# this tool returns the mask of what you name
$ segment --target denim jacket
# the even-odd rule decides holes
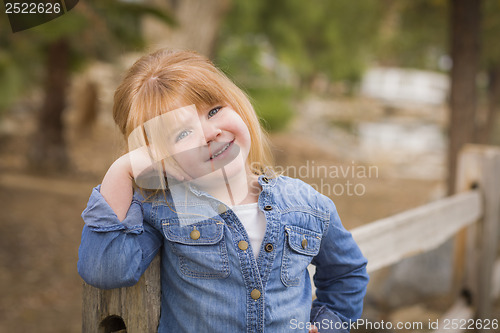
[[[125,219],[121,222],[101,195],[99,186],[94,189],[82,216],[85,222],[79,251],[78,272],[88,284],[105,289],[132,286],[137,282],[157,253],[161,251],[161,275],[162,295],[160,324],[157,332],[272,332],[307,332],[311,322],[315,323],[321,333],[349,331],[346,324],[360,317],[368,278],[365,267],[367,262],[350,234],[342,225],[333,202],[302,181],[282,176],[271,178],[260,176],[259,180],[262,190],[258,199],[258,207],[265,215],[267,224],[264,238],[257,259],[253,254],[247,234],[242,224],[231,209],[209,195],[191,186],[186,186],[184,195],[191,198],[186,204],[174,199],[170,190],[164,200],[144,200],[137,190]],[[317,267],[314,277],[317,298],[312,302],[310,278],[306,267],[311,263]]]

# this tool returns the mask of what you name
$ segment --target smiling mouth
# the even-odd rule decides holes
[[[233,142],[233,140],[225,145],[218,151],[211,155],[209,160],[211,160],[217,157],[223,153],[230,147]]]

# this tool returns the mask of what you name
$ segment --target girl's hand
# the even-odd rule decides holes
[[[147,188],[151,189],[162,188],[162,180],[158,178],[168,176],[177,179],[178,181],[191,180],[191,177],[183,170],[177,164],[172,157],[168,157],[161,160],[158,160],[153,157],[153,149],[147,146],[143,146],[130,152],[122,157],[128,159],[128,163],[129,167],[127,171],[131,178],[135,179],[136,183],[140,186],[145,179],[149,179],[145,183]],[[157,182],[151,180],[157,177]]]
[[[319,333],[318,329],[313,325],[309,331],[309,333]]]
[[[164,189],[166,184],[164,177],[168,174],[179,181],[188,180],[192,178],[179,168],[173,160],[169,162],[169,158],[162,160],[154,160],[148,147],[144,146],[128,153],[122,156],[115,161],[108,170],[102,182],[100,192],[117,216],[121,222],[125,218],[132,201],[133,193],[133,188],[132,179],[134,179],[137,185],[146,189]]]

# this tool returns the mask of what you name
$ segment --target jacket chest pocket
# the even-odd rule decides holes
[[[288,287],[301,285],[305,275],[307,267],[311,262],[314,256],[318,254],[321,242],[321,234],[313,231],[295,226],[285,226],[285,240],[281,272],[281,279],[284,285]]]
[[[179,269],[182,274],[194,278],[216,279],[228,277],[230,272],[227,248],[223,237],[224,226],[222,222],[203,221],[189,225],[180,225],[176,223],[163,222],[162,225],[165,236],[170,243],[173,253],[177,256],[179,264]]]

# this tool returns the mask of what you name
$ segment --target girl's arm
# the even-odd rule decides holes
[[[147,268],[163,243],[161,233],[147,223],[148,217],[144,214],[151,210],[146,209],[147,204],[143,203],[143,199],[138,193],[134,194],[132,186],[131,167],[130,159],[128,154],[116,160],[105,175],[102,185],[97,187],[93,190],[86,208],[82,214],[85,225],[83,229],[79,251],[78,272],[85,281],[91,285],[104,289],[130,286],[136,283]]]
[[[115,161],[108,170],[101,184],[100,193],[115,213],[120,221],[123,221],[131,204],[133,195],[132,178],[132,169],[129,154],[126,154]]]
[[[363,307],[363,300],[369,278],[366,269],[367,262],[351,235],[342,225],[334,204],[330,200],[331,210],[329,225],[323,237],[318,255],[314,258],[312,263],[316,265],[316,273],[314,277],[317,298],[313,302],[311,317],[311,323],[333,323],[341,321],[346,326],[351,321],[356,321],[361,315]],[[349,332],[349,329],[343,330],[334,330],[335,324],[328,327],[318,327],[319,332],[323,333],[334,332]]]

